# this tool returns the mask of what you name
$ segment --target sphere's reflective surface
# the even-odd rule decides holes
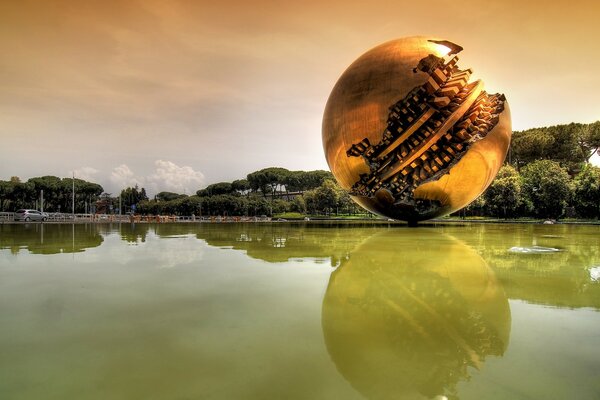
[[[485,93],[482,81],[469,82],[472,70],[459,68],[457,54],[463,48],[451,42],[422,37],[411,37],[384,43],[361,56],[342,75],[333,89],[326,106],[323,122],[323,145],[330,169],[342,187],[349,191],[355,201],[368,210],[383,216],[410,221],[418,221],[451,213],[467,205],[483,192],[492,181],[503,162],[510,142],[511,126],[509,106],[503,95]]]
[[[338,370],[350,384],[368,399],[408,399],[457,398],[457,386],[460,381],[468,381],[474,370],[481,370],[488,356],[502,356],[508,347],[511,327],[511,315],[508,301],[502,286],[492,270],[475,250],[450,236],[428,232],[431,241],[398,240],[399,235],[391,230],[371,237],[350,254],[349,258],[332,275],[323,301],[322,324],[327,349]],[[411,245],[409,252],[397,252],[398,245]]]

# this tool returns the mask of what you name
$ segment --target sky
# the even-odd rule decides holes
[[[165,190],[191,194],[210,183],[244,178],[249,172],[276,165],[293,170],[328,169],[322,149],[321,122],[326,101],[337,79],[356,58],[379,43],[406,36],[425,35],[447,39],[464,46],[459,65],[474,69],[474,77],[484,80],[488,92],[504,92],[510,105],[515,130],[573,122],[589,123],[600,119],[600,23],[600,4],[597,0],[515,1],[490,2],[453,0],[407,1],[319,1],[89,0],[0,0],[0,179],[49,175],[78,177],[99,183],[110,193],[135,184],[145,187],[150,194]]]

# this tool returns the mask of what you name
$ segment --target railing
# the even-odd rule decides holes
[[[10,212],[0,212],[0,222],[10,222],[14,221],[14,213]]]
[[[53,213],[48,213],[45,221],[54,222],[105,222],[103,221],[110,222],[125,222],[129,221],[128,216],[124,215],[121,216],[117,215],[95,214],[89,214]]]
[[[140,222],[149,223],[195,222],[223,223],[240,222],[270,222],[272,218],[268,217],[226,216],[197,216],[193,215],[189,216],[159,215],[132,215],[124,214],[120,215],[116,214],[82,214],[60,213],[47,213],[46,222],[79,222],[101,223],[105,222],[140,223]],[[0,212],[0,222],[14,222],[14,213],[10,212]]]

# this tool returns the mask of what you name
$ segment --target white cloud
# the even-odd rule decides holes
[[[144,179],[139,177],[135,176],[134,172],[126,164],[122,164],[117,167],[113,169],[110,178],[111,183],[118,188],[134,187],[136,185],[143,186]]]
[[[201,186],[204,181],[204,175],[200,172],[188,166],[179,166],[170,161],[158,160],[155,163],[156,171],[147,178],[148,189],[153,192],[168,191],[179,193],[193,194]]]
[[[91,182],[96,182],[98,178],[97,179],[98,170],[92,167],[82,167],[75,170],[74,171],[75,178],[85,180]],[[66,175],[66,176],[70,176],[71,172]]]
[[[160,160],[156,160],[154,164],[155,168],[153,172],[146,176],[137,175],[128,165],[123,164],[113,169],[110,178],[111,186],[115,193],[127,187],[132,187],[136,186],[145,188],[149,196],[162,191],[170,191],[178,193],[194,194],[200,188],[204,181],[204,175],[200,172],[195,170],[189,166],[180,166],[170,161]]]

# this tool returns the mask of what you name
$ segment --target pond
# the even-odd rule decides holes
[[[600,226],[499,224],[433,225],[411,228],[385,223],[310,223],[232,224],[0,224],[0,399],[519,399],[600,399]]]

